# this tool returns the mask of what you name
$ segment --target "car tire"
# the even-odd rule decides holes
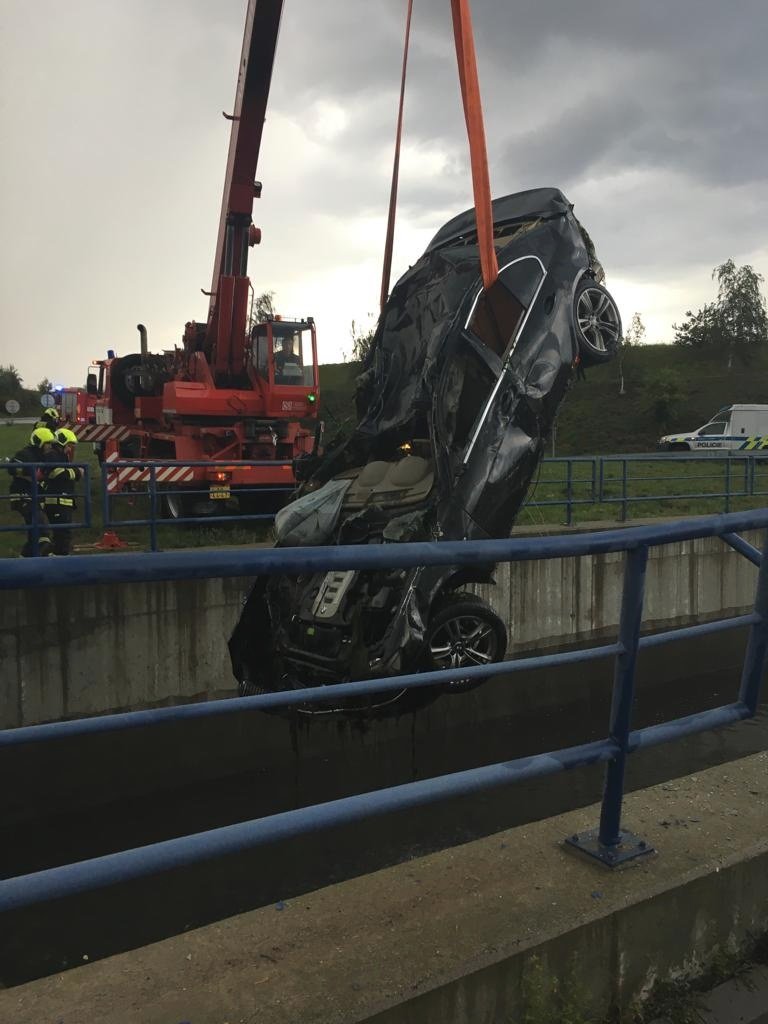
[[[504,660],[508,639],[506,625],[486,601],[472,594],[461,592],[450,592],[435,602],[425,635],[425,670],[432,671],[441,669],[469,667]],[[469,691],[482,684],[484,679],[458,678],[440,686],[443,691],[455,694]]]
[[[574,299],[574,323],[579,355],[582,365],[586,367],[608,362],[616,355],[622,339],[622,328],[620,315],[615,301],[606,288],[590,278],[583,278],[579,284]]]

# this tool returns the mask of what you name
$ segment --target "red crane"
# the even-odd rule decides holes
[[[156,470],[156,480],[178,491],[185,488],[199,492],[194,500],[167,499],[172,514],[188,514],[218,498],[238,497],[252,508],[255,490],[294,484],[292,461],[315,450],[320,436],[318,362],[313,318],[289,320],[275,316],[255,325],[249,316],[252,290],[247,269],[249,248],[261,240],[252,218],[254,200],[262,193],[256,174],[284,0],[249,0],[233,113],[230,140],[207,321],[186,323],[182,346],[158,355],[149,351],[146,331],[140,324],[141,352],[119,357],[112,353],[89,368],[86,403],[75,391],[63,394],[63,412],[80,421],[79,439],[97,443],[104,461],[132,460],[108,475],[110,491],[143,484],[150,478],[143,460],[172,460],[178,464]],[[274,466],[245,467],[238,462],[268,460]],[[184,463],[206,460],[211,466],[192,467]]]

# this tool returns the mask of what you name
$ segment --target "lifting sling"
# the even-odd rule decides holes
[[[469,146],[479,253],[483,283],[486,290],[498,279],[498,264],[493,241],[493,222],[487,152],[469,0],[451,0],[452,18],[460,86]],[[408,0],[406,27],[395,148],[381,286],[380,303],[382,310],[388,297],[394,234],[407,63],[413,0]]]

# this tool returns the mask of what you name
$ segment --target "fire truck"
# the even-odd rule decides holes
[[[254,324],[251,314],[253,292],[247,272],[248,250],[262,240],[252,218],[254,200],[260,197],[262,185],[255,178],[282,9],[284,0],[249,0],[234,108],[230,115],[231,133],[214,266],[207,321],[186,323],[181,345],[161,353],[150,352],[146,328],[138,324],[140,351],[120,356],[111,351],[89,368],[86,387],[62,396],[62,412],[78,425],[79,440],[94,442],[102,462],[118,463],[107,478],[109,491],[146,486],[152,472],[158,484],[169,491],[165,504],[171,515],[195,515],[216,499],[239,498],[246,512],[258,507],[258,493],[290,488],[295,483],[294,461],[314,454],[320,442],[319,383],[315,325],[312,317],[289,320],[274,316]],[[150,470],[144,463],[158,460],[168,463]],[[246,467],[245,461],[258,461],[266,464]]]

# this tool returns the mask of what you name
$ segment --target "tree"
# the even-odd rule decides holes
[[[275,317],[275,291],[266,291],[254,297],[251,309],[251,313],[249,329],[255,325],[266,321]]]
[[[646,332],[646,329],[643,323],[639,311],[633,314],[630,326],[625,332],[622,345],[631,347],[642,343],[643,338]]]
[[[716,302],[706,304],[695,314],[688,310],[683,325],[673,325],[677,344],[721,350],[727,354],[727,369],[731,368],[736,353],[747,363],[756,345],[768,343],[768,314],[761,288],[764,278],[748,264],[739,268],[731,258],[713,270],[712,276],[719,284]]]
[[[47,393],[53,390],[54,386],[52,382],[48,380],[45,376],[39,383],[36,390],[41,394]]]
[[[6,366],[0,364],[0,396],[4,401],[10,399],[19,397],[23,389],[23,383],[21,375],[17,368],[14,365],[10,364]]]
[[[365,362],[371,347],[376,330],[375,326],[370,326],[367,331],[359,331],[355,321],[352,319],[350,332],[352,340],[352,355],[351,357],[353,362]]]
[[[677,415],[686,393],[683,379],[677,371],[666,369],[662,369],[647,377],[644,382],[644,410],[651,415],[658,427],[662,430],[671,425]]]
[[[624,349],[633,347],[641,343],[646,331],[639,312],[635,312],[632,317],[631,324],[624,334],[622,344],[619,350],[619,361],[618,359],[620,382],[620,387],[619,394],[624,396],[625,392],[624,367]]]

